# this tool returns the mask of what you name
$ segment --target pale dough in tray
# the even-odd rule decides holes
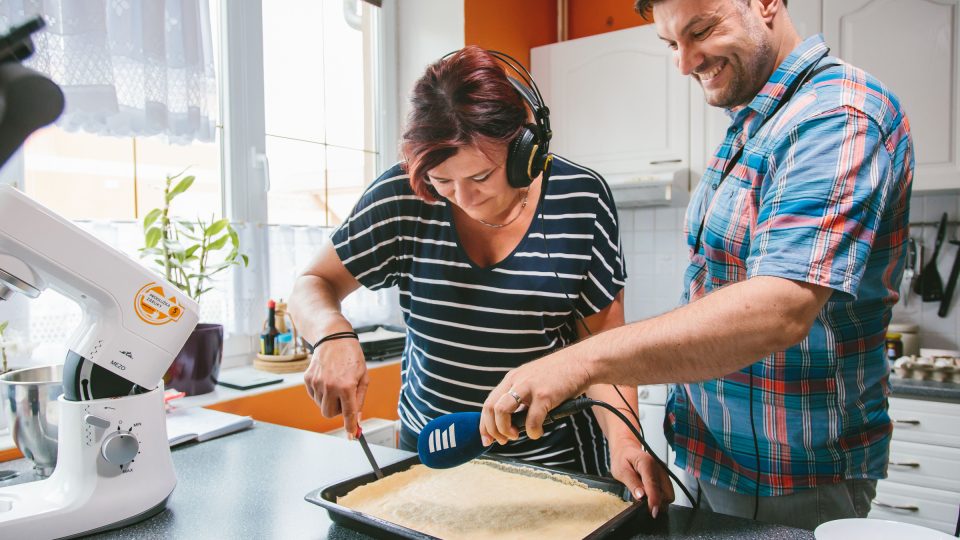
[[[607,492],[589,487],[568,477],[482,460],[476,460],[453,469],[435,470],[419,465],[357,488],[339,499],[338,504],[439,538],[470,540],[476,539],[583,538],[622,511],[631,504]]]

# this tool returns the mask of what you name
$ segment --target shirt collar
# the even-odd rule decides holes
[[[730,109],[726,112],[731,118],[735,119],[747,109],[755,111],[760,117],[765,118],[776,109],[787,88],[800,74],[827,52],[828,48],[822,35],[818,34],[808,38],[795,48],[773,73],[758,95],[745,106]]]

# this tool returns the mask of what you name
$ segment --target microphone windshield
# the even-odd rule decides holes
[[[421,462],[428,467],[436,469],[451,468],[468,462],[484,453],[489,448],[483,446],[479,431],[481,414],[477,412],[460,412],[441,416],[434,419],[424,426],[418,437],[418,452]]]

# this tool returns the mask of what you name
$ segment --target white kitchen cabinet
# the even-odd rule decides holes
[[[960,506],[960,493],[920,487],[882,480],[878,483],[876,496],[872,503],[872,508],[869,517],[873,519],[881,519],[915,524],[953,534],[956,525],[958,506]]]
[[[823,33],[833,54],[877,77],[899,97],[908,116],[915,141],[916,167],[913,190],[922,191],[960,188],[960,44],[960,0],[819,0],[822,10]]]
[[[951,533],[955,530],[960,499],[960,425],[956,420],[960,412],[960,404],[900,398],[889,398],[889,414],[894,424],[887,478],[878,482],[877,494],[868,517],[913,523]]]
[[[689,83],[674,66],[671,50],[657,37],[654,24],[637,27],[543,46],[531,49],[532,72],[551,111],[551,123],[554,134],[551,150],[597,171],[607,178],[687,169],[689,165]]]

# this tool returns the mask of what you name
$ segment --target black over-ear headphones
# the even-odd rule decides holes
[[[529,105],[534,115],[535,124],[525,124],[517,137],[509,143],[506,164],[507,182],[514,188],[527,188],[541,172],[548,169],[552,157],[549,153],[549,143],[552,136],[549,119],[549,111],[536,84],[528,70],[518,61],[506,53],[488,49],[486,52],[500,61],[518,75],[519,79],[508,75],[508,80],[517,91],[525,103]],[[452,51],[440,60],[444,59],[460,51]]]

